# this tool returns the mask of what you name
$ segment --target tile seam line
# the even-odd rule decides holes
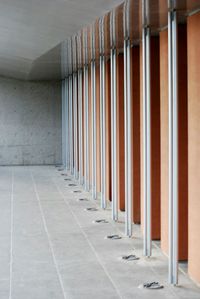
[[[11,230],[10,233],[10,273],[9,290],[9,299],[13,298],[12,297],[12,280],[13,262],[13,211],[13,200],[14,192],[13,194],[14,186],[14,171],[12,167],[11,170],[11,198],[10,203],[11,209],[10,218],[11,216],[10,223]]]
[[[59,269],[54,252],[53,247],[53,245],[50,239],[50,237],[47,226],[44,214],[40,200],[36,185],[32,171],[30,169],[30,173],[31,177],[38,203],[44,227],[47,237],[52,257],[56,271],[60,285],[63,294],[63,298],[66,299],[72,299],[68,296],[67,296],[65,291],[61,275],[59,271]]]
[[[120,299],[125,299],[120,293],[115,283],[109,274],[106,268],[102,262],[100,258],[92,244],[89,239],[86,233],[79,222],[77,217],[73,211],[70,204],[65,200],[65,196],[64,195],[55,181],[52,178],[52,180],[58,191],[63,199],[63,200],[68,207],[71,213],[80,229],[84,237],[88,243],[90,247],[95,255],[100,265],[103,269],[106,275],[109,279],[111,283],[114,288]]]

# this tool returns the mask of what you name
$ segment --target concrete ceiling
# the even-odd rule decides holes
[[[122,0],[0,0],[0,76],[4,76],[18,78],[26,80],[41,79],[55,79],[60,78],[60,43],[81,29],[81,28],[94,22],[95,19],[103,15],[119,4],[123,2]]]

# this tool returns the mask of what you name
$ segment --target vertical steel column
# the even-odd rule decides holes
[[[131,87],[131,55],[130,50],[131,52],[130,33],[130,20],[129,16],[130,12],[130,1],[126,1],[124,4],[124,131],[125,141],[124,139],[125,145],[125,234],[130,237],[132,236],[133,206],[133,160],[132,153],[133,149],[132,140],[132,110]]]
[[[105,124],[106,120],[106,112],[105,93],[105,56],[103,55],[101,56],[100,57],[100,108],[101,136],[101,205],[102,209],[106,209],[106,128]]]
[[[100,134],[101,150],[100,155],[101,153],[101,166],[100,164],[101,170],[101,208],[105,208],[103,206],[104,191],[103,180],[103,146],[103,101],[102,96],[103,91],[102,86],[102,56],[100,52],[100,58],[99,56],[100,64]],[[100,36],[100,51],[101,49],[101,34]]]
[[[91,32],[91,53],[92,57],[91,64],[91,87],[92,107],[92,198],[95,199],[97,198],[96,181],[96,150],[97,152],[96,145],[96,73],[95,54],[95,30],[92,25]]]
[[[65,166],[65,82],[66,81],[62,80],[62,164],[64,168]]]
[[[110,25],[111,49],[111,153],[112,153],[111,157],[112,179],[112,219],[115,221],[119,220],[118,219],[118,204],[117,183],[117,145],[116,140],[117,118],[117,93],[116,80],[117,54],[116,45],[115,18],[115,11],[114,9],[111,13],[110,21]]]
[[[74,157],[73,152],[74,154],[73,145],[73,97],[72,86],[73,84],[72,79],[72,75],[70,75],[69,78],[69,105],[70,109],[69,113],[70,125],[70,172],[73,176],[74,172]]]
[[[106,99],[105,92],[105,64],[104,43],[104,17],[101,17],[99,23],[99,33],[100,63],[100,128],[101,148],[101,207],[102,209],[106,209],[106,132],[106,128],[105,124],[106,120],[106,110],[105,97]]]
[[[94,160],[93,169],[93,199],[96,199],[97,197],[97,181],[96,183],[97,177],[97,173],[96,169],[97,161],[97,144],[96,140],[97,136],[97,128],[96,123],[97,119],[96,112],[96,63],[94,59],[93,66],[93,145],[94,151],[93,156]]]
[[[92,198],[95,199],[96,199],[96,73],[95,62],[93,59],[91,62],[91,86],[92,104]]]
[[[73,103],[74,121],[74,175],[75,179],[78,179],[78,135],[77,124],[78,126],[77,117],[77,74],[75,71],[73,74]]]
[[[102,208],[106,209],[106,189],[107,185],[106,176],[106,163],[107,159],[106,152],[106,93],[105,95],[106,91],[105,71],[106,63],[106,59],[105,55],[103,55],[102,60],[102,128],[103,134],[102,143],[103,153],[102,151],[103,159],[103,172],[102,174],[103,178],[102,183],[104,187],[102,188],[104,189],[102,201]]]
[[[150,27],[144,27],[143,30],[143,156],[144,188],[143,192],[144,196],[144,255],[150,257],[152,248],[151,239],[151,99],[150,80],[151,82],[150,73]]]
[[[132,111],[131,88],[131,80],[130,57],[130,51],[131,47],[129,38],[124,41],[124,107],[125,135],[125,234],[130,237],[132,236],[132,227],[133,193],[133,187],[132,189],[133,181],[133,172],[132,141]]]
[[[117,94],[116,85],[116,61],[117,57],[116,48],[112,48],[114,49],[111,49],[111,134],[112,144],[111,148],[112,154],[112,219],[115,221],[119,220],[118,219],[118,206],[117,185],[117,169],[116,160],[117,156],[116,147],[116,129],[117,125],[116,118],[117,107],[116,98]]]
[[[85,146],[84,151],[85,157],[84,161],[85,169],[85,190],[88,191],[89,191],[89,132],[88,113],[88,65],[85,65],[84,68],[84,148]]]
[[[66,156],[66,170],[69,170],[69,163],[70,165],[69,160],[69,98],[68,94],[69,86],[69,81],[68,83],[69,79],[67,77],[65,80],[65,97],[66,107],[65,111],[66,119],[65,123],[66,131],[66,144],[65,148]]]
[[[83,158],[82,160],[83,151],[82,146],[83,148],[82,135],[82,129],[83,131],[82,125],[83,127],[82,120],[82,85],[82,71],[83,70],[79,69],[78,74],[78,83],[79,81],[78,88],[78,100],[79,118],[79,180],[80,184],[83,184]]]
[[[172,10],[168,12],[168,70],[169,92],[169,282],[174,285],[178,284],[178,97],[177,82],[178,78],[177,63],[177,18],[176,11]]]
[[[89,86],[88,79],[88,43],[87,39],[88,39],[87,35],[87,31],[85,31],[84,34],[84,41],[83,39],[84,45],[84,170],[85,190],[88,191],[89,191],[89,129],[88,114],[89,108],[88,103],[89,105],[88,92],[88,84]]]

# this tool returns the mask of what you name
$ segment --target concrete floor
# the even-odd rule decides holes
[[[116,224],[111,221],[110,217],[111,213],[110,208],[103,212],[99,207],[99,201],[92,201],[89,194],[84,191],[80,186],[68,187],[69,181],[65,181],[65,177],[54,167],[0,167],[0,174],[0,299],[58,299],[62,298],[77,299],[111,299],[124,298],[129,299],[133,298],[137,299],[158,298],[166,299],[179,298],[191,299],[200,298],[200,289],[187,276],[180,272],[180,286],[172,287],[167,284],[167,258],[163,255],[158,246],[153,246],[153,256],[150,260],[142,257],[142,241],[139,226],[134,226],[134,239],[129,239],[123,236],[124,226],[122,212],[120,216],[120,222]],[[149,290],[138,288],[141,283],[158,281],[165,286],[163,290]],[[121,256],[132,253],[138,255],[141,260],[129,262],[122,261]],[[119,240],[111,240],[104,238],[110,234],[120,234],[123,238]],[[109,223],[94,224],[93,220],[105,218]],[[99,211],[85,211],[86,207],[97,207]],[[78,201],[79,197],[88,197],[89,201]],[[74,190],[82,190],[81,194],[72,192]]]

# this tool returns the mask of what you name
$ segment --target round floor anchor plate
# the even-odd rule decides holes
[[[86,198],[78,198],[78,201],[88,201],[88,199]]]
[[[116,234],[117,235],[110,235],[106,237],[107,239],[116,240],[122,239],[122,237]]]
[[[66,178],[63,180],[67,181],[71,181],[71,179],[70,178]]]
[[[95,223],[110,223],[105,219],[98,219],[93,222]]]
[[[163,289],[165,287],[158,282],[149,282],[147,283],[142,284],[138,287],[141,288],[155,290]]]
[[[60,169],[62,168],[58,169],[58,171],[64,171],[64,169]]]
[[[82,191],[80,190],[75,190],[71,192],[75,193],[82,193]]]
[[[122,256],[122,259],[126,261],[131,261],[140,260],[138,259],[140,258],[135,255],[128,255],[126,256]]]
[[[92,208],[87,208],[84,210],[89,211],[98,211],[98,209],[94,208],[90,207]]]
[[[70,187],[74,187],[78,185],[72,183],[72,184],[67,185]]]

